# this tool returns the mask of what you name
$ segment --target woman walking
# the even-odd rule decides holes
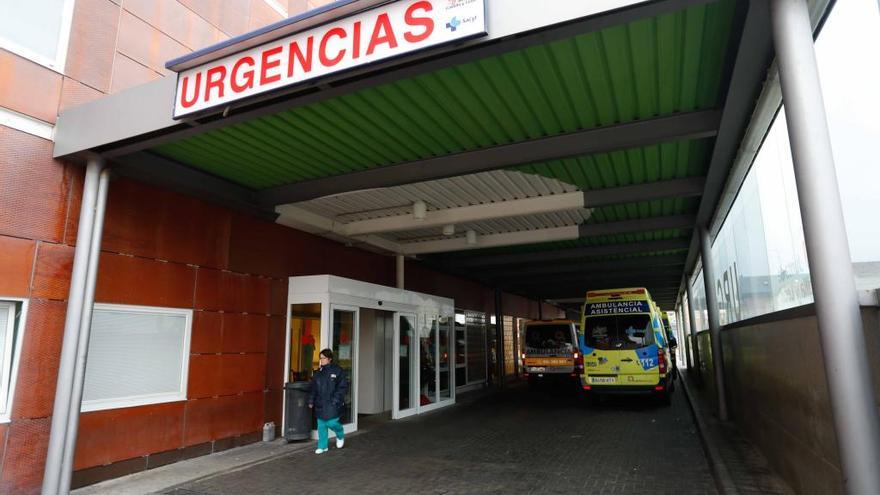
[[[328,450],[328,428],[333,430],[336,436],[336,447],[341,449],[344,445],[344,430],[339,420],[348,386],[348,380],[343,369],[334,363],[334,354],[330,348],[320,351],[319,358],[320,369],[313,376],[311,386],[309,407],[313,408],[317,417],[318,437],[318,446],[315,453],[322,454]]]

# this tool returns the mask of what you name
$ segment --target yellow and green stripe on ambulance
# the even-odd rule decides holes
[[[646,393],[655,395],[668,404],[670,397],[671,376],[669,372],[669,354],[659,311],[644,287],[589,291],[584,305],[579,343],[584,358],[583,389],[592,393]]]

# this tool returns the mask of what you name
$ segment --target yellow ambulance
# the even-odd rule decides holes
[[[670,404],[673,387],[669,346],[663,326],[660,312],[646,288],[622,288],[588,291],[582,313],[579,347],[584,361],[584,370],[581,379],[583,389],[591,394],[622,394],[637,393],[654,395],[664,404]]]

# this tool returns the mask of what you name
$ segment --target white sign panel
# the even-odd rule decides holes
[[[175,99],[174,118],[180,117],[227,104],[234,101],[430,47],[486,34],[485,0],[406,0],[392,3],[277,40],[179,73]]]

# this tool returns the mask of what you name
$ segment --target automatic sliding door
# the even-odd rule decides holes
[[[344,370],[349,380],[349,386],[344,399],[344,404],[340,416],[340,422],[345,426],[351,425],[356,427],[357,410],[356,402],[353,398],[357,397],[356,393],[357,379],[356,375],[357,337],[358,314],[357,308],[332,305],[331,348],[335,356],[335,363]]]
[[[413,413],[418,405],[415,387],[418,379],[418,374],[416,366],[416,353],[418,339],[416,333],[416,318],[414,314],[398,313],[396,315],[394,338],[395,342],[393,360],[394,358],[394,398],[393,417],[398,418]]]

